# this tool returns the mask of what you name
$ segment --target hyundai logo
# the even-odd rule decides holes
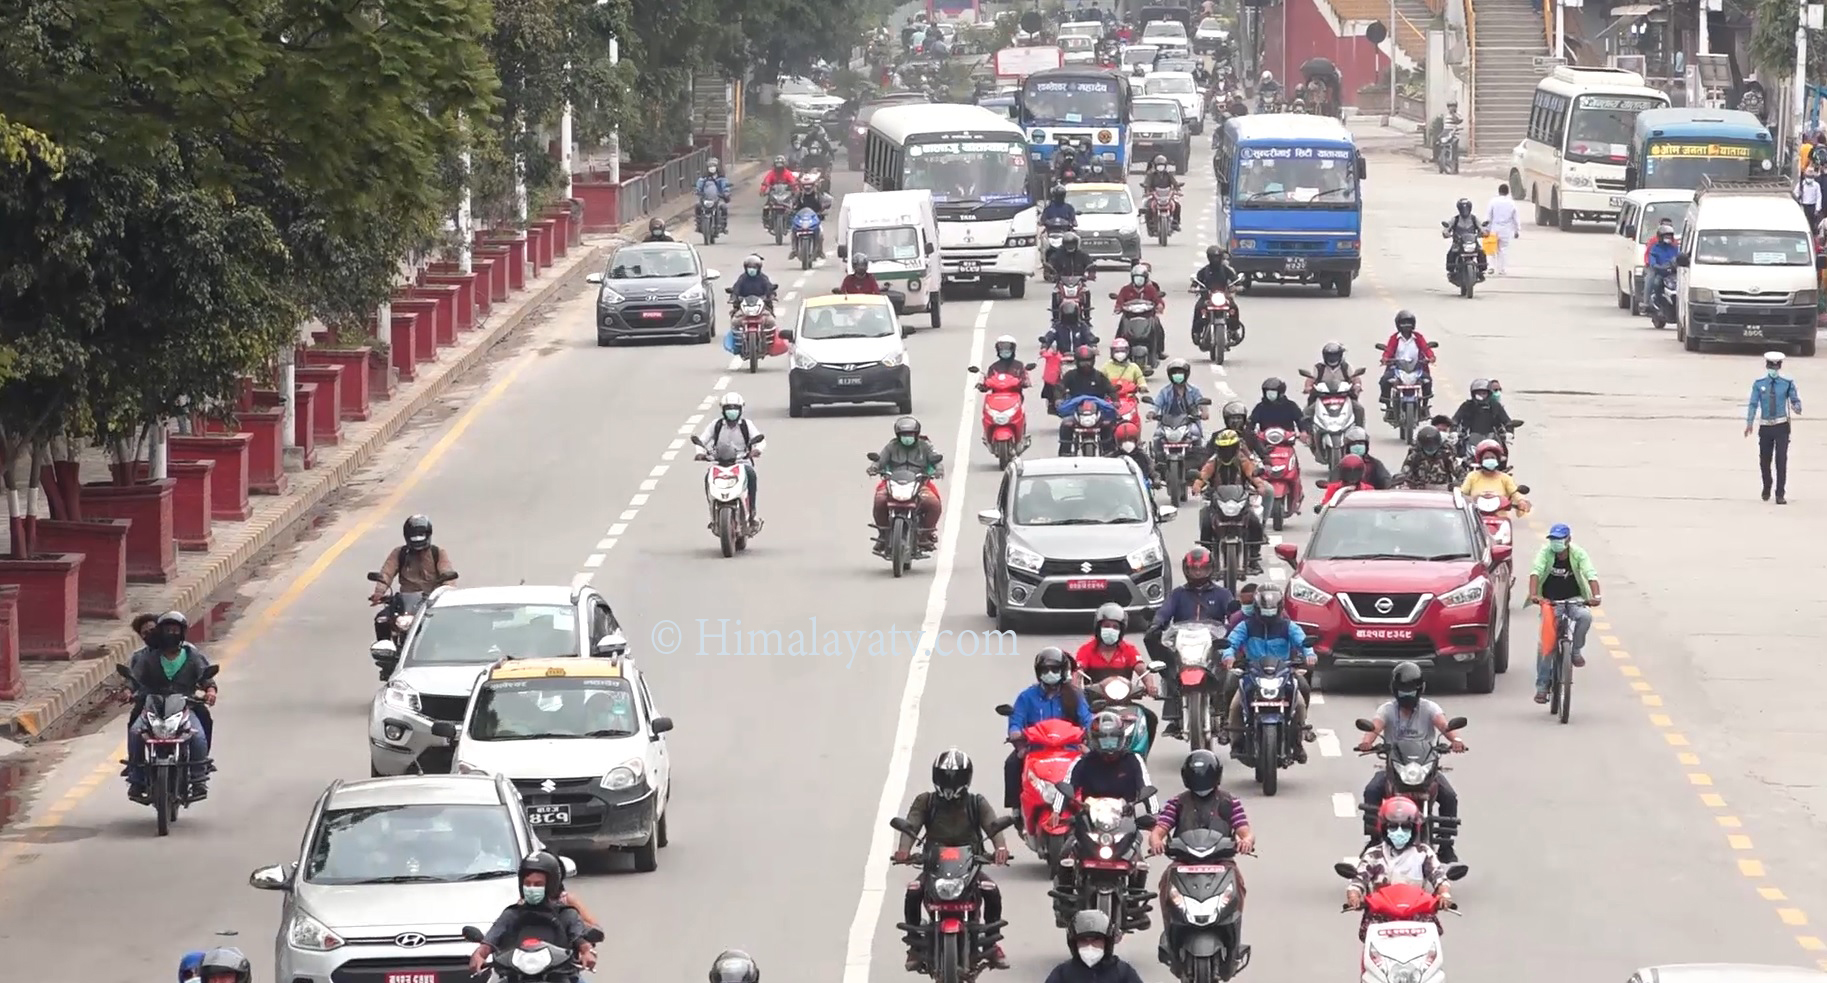
[[[1088,561],[1081,563],[1080,568],[1082,573],[1090,573],[1093,568],[1093,564]]]
[[[421,947],[427,944],[429,940],[424,934],[409,932],[395,936],[394,942],[395,946],[409,949]]]
[[[551,793],[555,791],[557,787],[553,780],[548,779],[539,786],[542,791],[546,793]]]
[[[1387,615],[1393,611],[1394,603],[1392,599],[1385,596],[1378,599],[1374,604],[1374,609],[1380,614]]]

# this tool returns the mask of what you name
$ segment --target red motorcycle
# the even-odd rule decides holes
[[[1064,781],[1082,753],[1083,730],[1066,720],[1050,719],[1035,723],[1024,730],[1019,743],[1025,748],[1020,791],[1020,815],[1023,840],[1039,859],[1045,862],[1051,875],[1058,875],[1061,858],[1067,854],[1072,832],[1072,812],[1062,801],[1057,786]],[[1011,716],[1012,708],[1007,704],[996,707],[998,715]]]
[[[733,325],[732,330],[737,340],[735,354],[747,362],[749,373],[756,373],[762,358],[785,353],[787,338],[779,334],[774,316],[767,308],[765,300],[758,296],[743,296],[737,303],[732,316]]]
[[[1297,448],[1298,440],[1295,433],[1278,427],[1263,430],[1260,435],[1266,457],[1263,476],[1275,496],[1269,504],[1269,518],[1274,531],[1281,531],[1288,517],[1298,514],[1303,506],[1304,494]]]
[[[1022,377],[1006,371],[994,371],[975,387],[985,394],[982,423],[984,444],[996,457],[1000,468],[1005,468],[1030,445],[1031,437],[1027,434],[1024,407],[1024,391],[1027,383]],[[978,366],[968,366],[967,371],[971,373],[983,372]],[[1036,366],[1031,363],[1023,367],[1031,372]]]
[[[1142,420],[1139,405],[1139,398],[1137,388],[1133,382],[1125,380],[1115,383],[1116,397],[1114,401],[1116,412],[1115,426],[1120,426],[1125,423],[1133,424],[1140,433]]]
[[[1167,247],[1174,228],[1173,216],[1180,199],[1179,191],[1171,188],[1155,188],[1150,191],[1147,213],[1147,222],[1149,233],[1161,247]]]

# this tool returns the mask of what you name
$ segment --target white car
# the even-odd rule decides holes
[[[1165,53],[1178,49],[1190,54],[1192,46],[1187,34],[1185,25],[1177,21],[1153,21],[1144,26],[1140,39],[1140,43],[1158,46]]]
[[[796,77],[782,77],[779,81],[778,101],[790,108],[795,115],[808,119],[821,119],[828,113],[844,105],[845,99],[830,94],[821,87],[807,79]]]
[[[1118,266],[1126,271],[1141,261],[1140,216],[1129,185],[1116,183],[1076,183],[1066,186],[1067,201],[1075,210],[1077,217],[1076,231],[1080,237],[1081,248],[1097,266]],[[1044,236],[1041,244],[1043,251],[1047,244]]]
[[[1119,69],[1126,73],[1134,73],[1139,67],[1145,74],[1153,71],[1154,64],[1160,49],[1156,46],[1149,44],[1133,44],[1122,48],[1119,57]]]
[[[1130,159],[1132,169],[1146,164],[1157,154],[1164,154],[1180,173],[1186,173],[1191,151],[1190,126],[1180,102],[1168,96],[1138,96],[1132,100],[1131,119],[1131,135],[1132,153]]]
[[[637,872],[657,870],[657,850],[668,845],[666,809],[670,795],[670,761],[665,735],[674,729],[672,719],[657,714],[643,676],[629,658],[571,659],[507,659],[493,665],[475,684],[463,721],[439,726],[456,740],[456,771],[505,776],[514,782],[530,826],[554,852],[631,852]]]
[[[1203,96],[1192,74],[1188,72],[1155,71],[1142,81],[1140,93],[1146,96],[1171,98],[1180,104],[1190,132],[1197,135],[1203,131]]]
[[[1195,48],[1204,51],[1213,51],[1229,42],[1230,32],[1222,26],[1222,22],[1213,16],[1200,21],[1193,38]]]
[[[892,300],[884,295],[817,295],[802,301],[795,327],[781,333],[789,343],[788,399],[790,417],[802,417],[810,406],[824,404],[892,403],[900,414],[912,413],[911,373],[904,329],[895,312]]]

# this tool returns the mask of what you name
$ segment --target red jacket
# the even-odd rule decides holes
[[[1119,290],[1115,299],[1115,309],[1119,311],[1126,303],[1139,299],[1146,299],[1154,303],[1158,314],[1165,312],[1165,296],[1157,284],[1151,280],[1145,287],[1137,288],[1132,281],[1126,284]]]
[[[775,184],[786,183],[790,188],[796,185],[796,173],[788,168],[771,169],[762,176],[759,186],[760,190],[764,193]]]
[[[1085,643],[1076,651],[1074,658],[1078,669],[1087,671],[1119,669],[1132,670],[1144,662],[1136,646],[1125,640],[1120,640],[1112,653],[1106,655],[1098,639],[1093,638]]]
[[[1321,502],[1322,506],[1329,504],[1340,490],[1346,487],[1343,482],[1334,481],[1326,489]],[[1374,486],[1367,482],[1361,482],[1354,486],[1355,490],[1373,490]]]
[[[1422,333],[1417,330],[1412,335],[1413,340],[1419,348],[1423,362],[1430,363],[1436,361],[1436,356],[1429,343]],[[1384,364],[1388,364],[1393,361],[1395,352],[1401,339],[1399,332],[1392,332],[1381,353]]]
[[[852,273],[846,276],[840,284],[839,292],[846,294],[878,294],[882,292],[879,282],[870,274],[866,272],[860,274]]]

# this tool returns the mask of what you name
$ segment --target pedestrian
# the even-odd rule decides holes
[[[1802,206],[1807,216],[1811,229],[1821,220],[1822,190],[1820,183],[1820,174],[1817,166],[1811,164],[1802,173],[1793,191],[1795,197]]]
[[[1497,248],[1491,264],[1494,274],[1501,276],[1507,273],[1507,257],[1511,245],[1520,235],[1520,220],[1516,204],[1510,195],[1511,189],[1506,182],[1498,186],[1497,195],[1488,203],[1486,221],[1489,228],[1496,235]]]
[[[1785,356],[1781,351],[1765,352],[1765,374],[1753,383],[1746,413],[1745,437],[1749,437],[1755,424],[1759,427],[1759,465],[1762,482],[1762,500],[1769,501],[1773,491],[1777,505],[1786,504],[1786,479],[1792,415],[1799,415],[1803,408],[1794,381],[1780,374]],[[1771,478],[1774,464],[1774,484]]]

